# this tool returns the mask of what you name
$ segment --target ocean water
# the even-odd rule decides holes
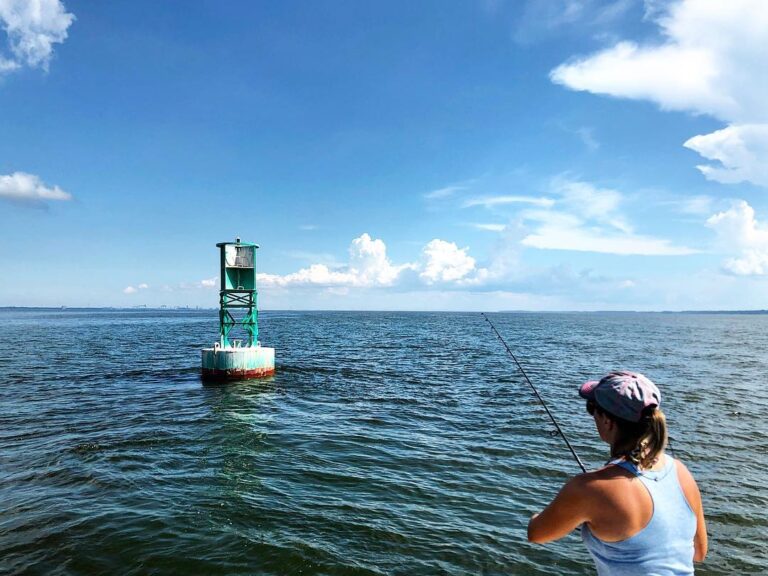
[[[593,574],[592,564],[577,535],[543,547],[526,542],[527,519],[545,505],[578,467],[480,313],[263,312],[260,318],[261,342],[276,348],[277,372],[271,379],[211,387],[201,385],[199,349],[214,342],[218,322],[216,311],[0,310],[0,574],[292,574],[365,575],[388,574]],[[660,384],[671,429],[673,454],[687,463],[700,484],[709,525],[710,553],[696,574],[768,574],[768,423],[768,315],[624,314],[507,314],[489,315],[525,367],[588,467],[599,467],[607,456],[575,391],[578,383],[614,368],[637,368]]]

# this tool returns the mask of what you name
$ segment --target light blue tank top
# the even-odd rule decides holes
[[[598,576],[674,576],[694,574],[693,562],[694,548],[693,542],[697,524],[696,517],[685,497],[679,482],[675,463],[672,457],[665,455],[665,467],[660,471],[639,471],[631,462],[619,461],[613,463],[635,474],[648,490],[653,502],[653,514],[648,524],[637,533],[624,540],[616,542],[606,542],[593,535],[586,524],[582,525],[582,538],[595,562]]]

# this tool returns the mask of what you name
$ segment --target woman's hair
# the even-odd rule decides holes
[[[603,410],[599,410],[615,422],[618,428],[618,438],[611,448],[611,457],[623,456],[641,469],[649,469],[656,463],[659,455],[667,445],[668,436],[665,416],[662,410],[656,406],[650,406],[643,410],[640,422],[632,422],[615,416]]]

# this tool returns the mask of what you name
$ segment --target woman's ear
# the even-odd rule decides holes
[[[604,430],[608,431],[612,431],[616,425],[615,421],[606,414],[602,413],[597,416],[601,419],[601,424]]]

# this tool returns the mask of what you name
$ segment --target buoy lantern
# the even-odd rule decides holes
[[[202,348],[202,377],[204,381],[229,381],[265,377],[274,374],[274,348],[262,347],[259,341],[255,257],[255,253],[259,246],[255,244],[241,242],[238,237],[235,243],[227,242],[215,244],[220,250],[220,282],[219,341],[210,348]]]

